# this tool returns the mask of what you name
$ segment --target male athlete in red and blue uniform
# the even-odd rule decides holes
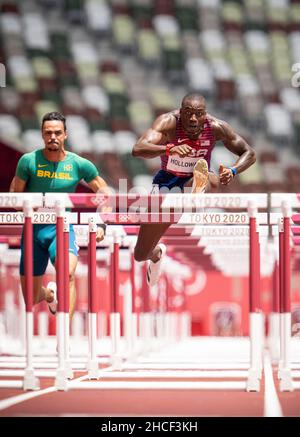
[[[217,191],[219,183],[226,185],[232,181],[235,175],[244,171],[252,165],[256,160],[255,152],[240,135],[236,133],[229,124],[206,113],[206,105],[204,97],[197,93],[192,93],[185,96],[182,101],[181,108],[159,116],[154,122],[151,128],[142,135],[134,146],[132,152],[133,156],[149,159],[161,156],[162,168],[154,177],[153,183],[161,189],[178,190],[184,191],[190,185],[192,193]],[[147,277],[149,285],[153,285],[158,281],[160,266],[160,261],[166,250],[164,244],[158,244],[161,237],[171,224],[165,223],[159,224],[141,224],[135,251],[135,260],[140,261],[150,260]],[[218,176],[210,171],[210,164],[211,154],[216,141],[222,141],[225,147],[238,157],[231,168],[220,165]]]

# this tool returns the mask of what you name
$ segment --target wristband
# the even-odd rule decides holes
[[[230,169],[232,173],[233,177],[235,177],[237,173],[237,171],[236,167],[230,167]]]
[[[99,224],[97,226],[98,228],[102,228],[104,232],[105,235],[106,233],[106,229],[107,225],[104,223]]]
[[[169,156],[170,156],[171,147],[172,149],[174,146],[174,144],[170,143],[169,142],[166,146],[166,155]]]

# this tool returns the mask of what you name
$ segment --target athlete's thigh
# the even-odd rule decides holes
[[[72,253],[69,252],[69,272],[70,276],[73,276],[75,273],[78,261],[78,257]]]
[[[165,223],[161,224],[141,224],[135,249],[136,252],[148,253],[147,254],[153,250],[157,244],[161,237],[171,225],[170,223]]]
[[[34,277],[42,276],[45,273],[49,259],[48,252],[39,242],[37,239],[37,236],[34,230],[33,247],[33,273]],[[24,259],[25,259],[24,246],[24,239],[22,234],[21,244],[21,248],[20,269],[20,276],[24,276],[25,272]]]
[[[69,237],[69,263],[70,261],[73,269],[74,264],[76,269],[75,260],[76,259],[77,261],[78,251],[79,251],[79,247],[76,242],[74,229],[72,225],[70,226]],[[56,249],[56,234],[53,238],[51,243],[48,248],[49,256],[51,261],[53,265],[55,265],[56,257],[57,254]],[[73,255],[73,257],[70,256]]]

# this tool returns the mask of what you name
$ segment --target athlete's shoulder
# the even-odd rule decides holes
[[[220,122],[221,122],[223,121],[214,116],[210,114],[207,114],[206,117],[206,119],[209,124],[212,128],[215,128],[219,126]]]
[[[66,161],[70,163],[75,164],[73,163],[80,165],[84,164],[87,160],[88,161],[87,159],[73,152],[69,151],[67,153]]]
[[[165,132],[174,129],[175,126],[176,128],[176,123],[179,117],[179,110],[177,109],[166,113],[164,113],[157,117],[154,122],[152,128],[161,132]]]
[[[41,151],[41,149],[36,149],[30,152],[27,152],[22,155],[19,161],[26,162],[34,161],[36,158],[36,157],[40,155]]]
[[[67,151],[67,159],[70,160],[76,160],[78,159],[79,160],[83,158],[79,155],[73,152],[69,151]]]
[[[224,120],[223,120],[211,115],[212,114],[207,114],[207,119],[213,129],[221,129],[232,128],[229,123]]]
[[[67,157],[67,161],[70,163],[77,165],[77,167],[80,171],[84,172],[88,171],[89,172],[91,171],[95,173],[97,172],[98,174],[98,170],[96,166],[92,161],[77,154],[73,152],[68,152]]]
[[[17,164],[16,173],[17,176],[24,180],[27,180],[29,175],[35,171],[36,166],[36,162],[39,161],[38,150],[34,150],[34,151],[24,153],[20,158]]]

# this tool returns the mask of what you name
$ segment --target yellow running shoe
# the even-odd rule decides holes
[[[199,159],[195,165],[194,167],[193,174],[193,178],[192,193],[198,193],[205,192],[206,186],[207,188],[209,174],[208,167],[206,160],[202,159]]]

